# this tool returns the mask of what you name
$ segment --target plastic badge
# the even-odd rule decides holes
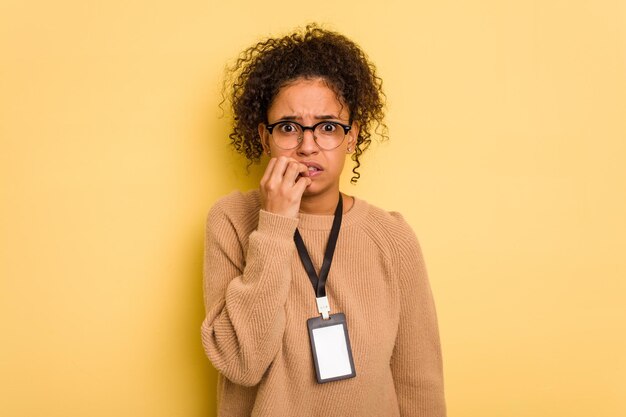
[[[345,317],[344,313],[337,313],[329,316],[326,320],[321,317],[310,318],[307,322],[318,384],[322,383],[355,377],[356,375],[347,328]]]

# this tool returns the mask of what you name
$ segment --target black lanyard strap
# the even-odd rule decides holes
[[[325,290],[325,286],[334,254],[342,220],[342,197],[340,193],[337,206],[335,212],[332,226],[319,276],[316,274],[314,266],[301,236],[297,228],[294,235],[294,239],[298,252],[299,256],[312,284],[318,298],[326,296]]]

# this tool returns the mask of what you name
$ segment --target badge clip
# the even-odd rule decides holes
[[[317,297],[316,300],[318,310],[324,320],[328,320],[329,318],[330,309],[328,301],[328,299],[325,295],[324,297]]]

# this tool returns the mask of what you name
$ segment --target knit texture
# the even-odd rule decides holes
[[[333,219],[332,215],[299,214],[299,218],[289,218],[261,210],[259,190],[234,192],[220,199],[211,209],[207,217],[203,272],[206,315],[201,327],[202,341],[207,356],[218,371],[218,417],[318,417],[334,416],[341,417],[442,417],[446,416],[441,352],[435,307],[421,250],[414,232],[399,213],[385,211],[357,198],[344,217],[326,287],[332,315],[342,311],[346,316],[356,374],[356,378],[317,384],[306,320],[318,316],[314,290],[298,256],[293,238],[296,226],[300,232],[317,272],[321,265]]]

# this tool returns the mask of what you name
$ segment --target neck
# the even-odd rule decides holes
[[[339,195],[339,190],[332,189],[322,195],[308,196],[303,196],[301,200],[300,209],[300,213],[320,215],[334,215],[338,203]],[[346,204],[345,195],[343,203],[345,209]]]

